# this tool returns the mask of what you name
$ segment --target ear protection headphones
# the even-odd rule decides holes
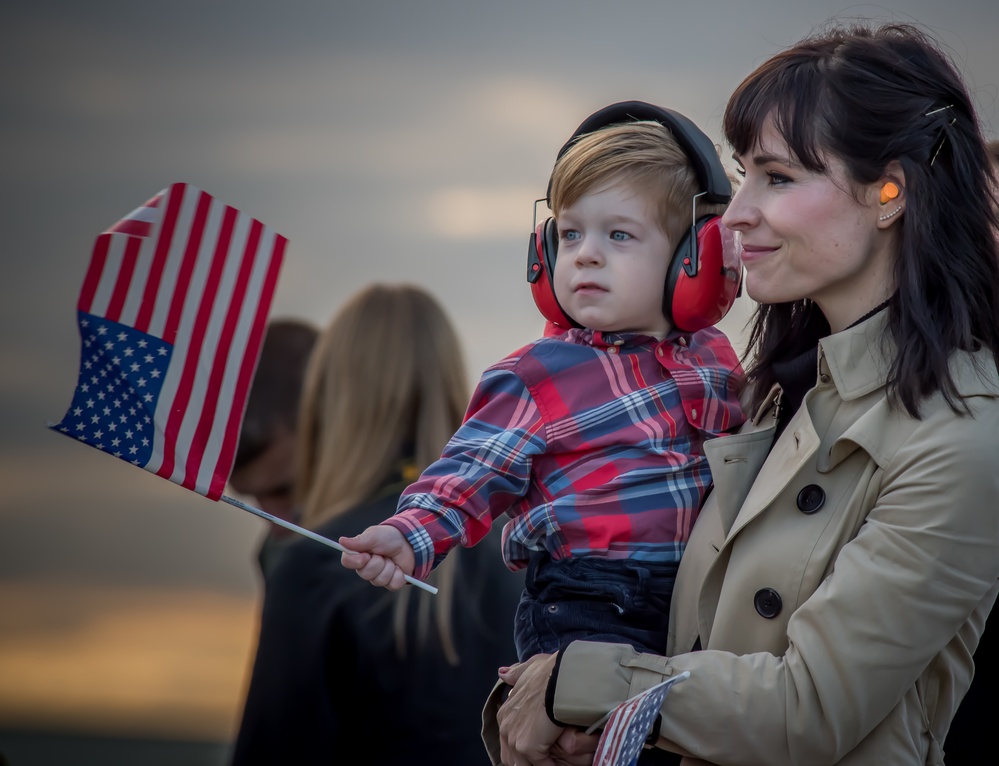
[[[731,184],[712,142],[692,121],[677,112],[640,101],[626,101],[607,106],[585,119],[558,153],[556,163],[581,136],[614,124],[637,121],[656,121],[668,128],[691,162],[702,192],[692,199],[692,224],[672,254],[664,288],[663,312],[674,328],[686,332],[695,332],[715,324],[728,312],[741,290],[741,268],[726,267],[720,218],[715,215],[696,216],[696,202],[699,197],[710,203],[727,203],[732,197]],[[555,294],[553,278],[557,253],[558,235],[555,219],[550,217],[537,225],[529,240],[527,277],[535,303],[545,318],[563,329],[581,326],[563,310]],[[550,178],[545,201],[550,202],[552,182]]]

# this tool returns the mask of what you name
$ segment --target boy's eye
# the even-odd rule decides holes
[[[560,232],[560,239],[567,241],[575,240],[579,238],[580,234],[577,230],[567,229]]]
[[[624,241],[632,237],[629,233],[618,230],[616,230],[611,232],[611,239],[615,241]]]

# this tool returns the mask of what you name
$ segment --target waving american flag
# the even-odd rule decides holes
[[[53,429],[218,501],[231,470],[238,434],[287,240],[251,217],[192,186],[180,183],[168,187],[97,237],[77,306],[81,353],[79,381],[65,416]]]

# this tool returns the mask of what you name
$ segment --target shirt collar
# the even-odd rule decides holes
[[[653,336],[647,334],[622,332],[621,333],[596,331],[586,328],[574,328],[567,333],[567,339],[585,345],[590,345],[597,348],[607,348],[612,346],[628,348],[650,344],[657,344],[661,342]],[[670,344],[688,345],[690,334],[677,331],[671,331],[661,343]]]

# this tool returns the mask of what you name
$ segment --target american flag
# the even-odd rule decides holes
[[[51,428],[215,500],[220,499],[231,468],[244,409],[287,240],[255,219],[192,186],[180,183],[171,185],[97,237],[77,306],[81,345],[80,373],[73,399],[63,419]]]
[[[593,762],[593,766],[635,766],[653,724],[672,685],[688,677],[690,672],[683,672],[631,698],[618,706],[610,713],[600,738]]]

